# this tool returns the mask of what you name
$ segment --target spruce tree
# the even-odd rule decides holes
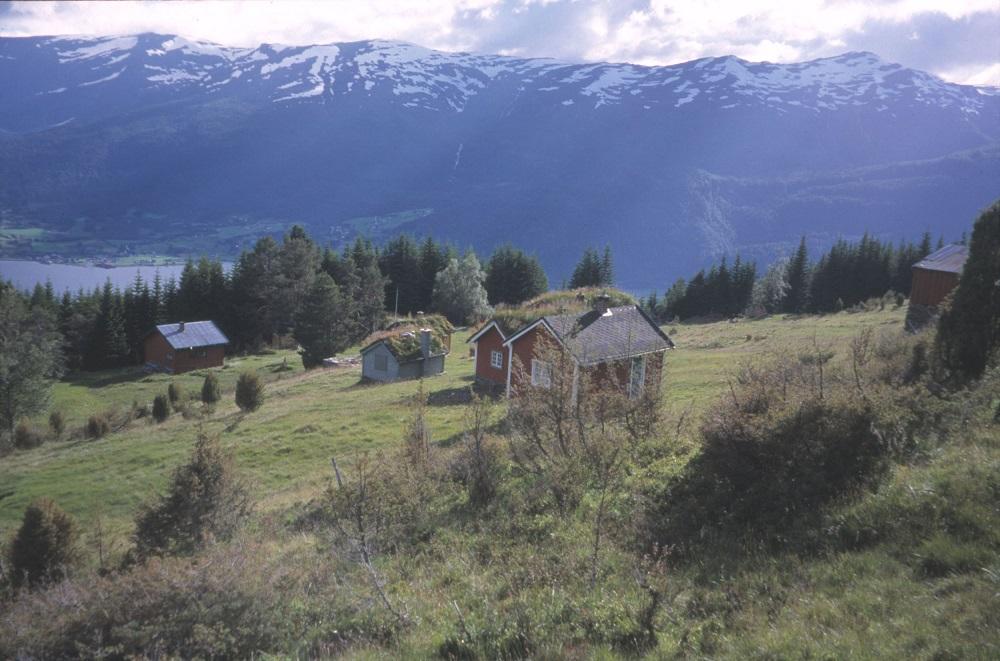
[[[613,286],[614,282],[614,269],[611,249],[609,245],[606,244],[602,258],[600,270],[601,279],[600,286]]]
[[[936,341],[936,353],[942,364],[960,380],[974,379],[980,377],[1000,346],[1000,202],[996,202],[980,215],[975,223],[969,247],[969,255],[950,303],[941,314]]]
[[[304,365],[307,369],[321,364],[323,359],[341,352],[350,345],[350,330],[343,297],[338,286],[328,274],[324,272],[316,276],[311,287],[306,293],[295,319],[293,335],[301,347],[300,354]]]
[[[587,248],[574,270],[570,280],[569,287],[573,289],[585,287],[599,287],[605,284],[605,271],[601,259],[593,248]]]
[[[25,510],[20,527],[14,537],[9,550],[11,580],[15,586],[27,585],[33,586],[52,580],[58,580],[65,576],[66,571],[79,563],[81,557],[79,545],[79,532],[74,519],[49,498],[39,498],[30,504]]]
[[[785,311],[796,313],[804,311],[808,302],[809,274],[808,252],[807,251],[805,237],[803,236],[796,252],[788,264],[785,280],[789,286],[785,299]]]
[[[547,290],[548,286],[547,278],[536,257],[526,255],[523,251],[508,244],[496,249],[487,263],[485,284],[490,305],[505,304],[516,305],[535,297]]]

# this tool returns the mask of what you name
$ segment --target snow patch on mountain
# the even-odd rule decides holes
[[[107,82],[108,82],[117,78],[125,71],[126,67],[123,68],[107,76],[94,80],[82,83],[77,87],[85,87]]]
[[[63,63],[79,60],[87,60],[123,51],[130,51],[135,47],[138,41],[137,37],[131,36],[111,37],[93,40],[82,38],[58,38],[54,41],[68,41],[78,43],[92,42],[71,50],[58,51],[59,61]]]

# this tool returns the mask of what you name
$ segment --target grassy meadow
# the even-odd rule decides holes
[[[203,410],[198,398],[205,372],[200,370],[177,376],[144,373],[140,368],[74,373],[54,386],[51,409],[64,412],[69,433],[82,428],[90,414],[149,403],[171,383],[177,383],[192,401],[189,418],[177,413],[160,425],[148,419],[133,421],[126,429],[95,441],[79,438],[12,455],[0,463],[0,539],[10,535],[28,502],[39,496],[49,496],[82,521],[102,516],[113,530],[125,532],[137,505],[163,487],[173,466],[184,459],[197,433],[218,434],[235,453],[238,468],[252,481],[264,506],[279,506],[317,491],[331,475],[330,458],[398,444],[409,415],[408,402],[417,392],[418,382],[360,385],[360,366],[304,371],[297,353],[289,350],[264,355],[227,358],[225,366],[216,370],[224,398],[211,414]],[[687,410],[695,417],[725,391],[727,379],[741,362],[791,351],[808,352],[814,342],[840,349],[863,327],[901,327],[903,310],[796,318],[784,315],[751,322],[664,325],[678,347],[668,355],[663,405],[675,415]],[[444,374],[424,381],[429,400],[428,418],[435,441],[447,441],[463,428],[465,392],[472,383],[474,368],[466,343],[468,330],[455,334]],[[236,379],[243,370],[256,370],[267,383],[266,404],[257,412],[242,415],[233,402]]]
[[[393,603],[406,605],[409,625],[398,630],[373,594],[369,578],[313,516],[318,499],[332,478],[331,457],[348,470],[362,451],[400,446],[420,383],[359,384],[359,366],[303,371],[294,351],[231,359],[218,371],[224,400],[211,412],[195,402],[160,425],[140,419],[98,441],[72,437],[0,459],[0,539],[9,538],[29,501],[41,495],[52,497],[81,523],[86,545],[94,546],[94,522],[101,519],[105,545],[124,552],[137,506],[164,489],[172,469],[186,459],[197,433],[215,434],[233,451],[237,471],[251,482],[259,513],[238,541],[213,548],[157,583],[179,590],[184,581],[207,585],[196,608],[208,620],[246,600],[247,638],[278,621],[281,632],[267,632],[281,657],[346,656],[357,658],[614,658],[644,654],[656,658],[996,658],[1000,651],[1000,438],[981,404],[971,405],[947,443],[929,446],[889,470],[878,487],[858,497],[832,503],[824,514],[825,549],[770,551],[758,548],[673,561],[647,574],[662,581],[654,642],[637,648],[632,642],[650,593],[638,578],[645,559],[620,538],[604,547],[596,587],[587,580],[594,497],[568,516],[533,507],[516,485],[497,502],[517,513],[470,509],[461,490],[434,495],[426,517],[434,526],[378,561],[380,580]],[[656,480],[680,471],[695,453],[698,424],[730,390],[730,378],[746,362],[832,351],[831,370],[847,368],[851,342],[864,329],[900,332],[905,308],[664,326],[678,347],[668,357],[661,404],[669,422],[685,418],[685,441],[667,464],[652,465],[633,479]],[[203,373],[172,377],[126,370],[71,377],[55,386],[52,406],[65,412],[71,429],[95,411],[149,402],[173,381],[197,397]],[[466,393],[474,375],[463,329],[454,336],[445,374],[425,380],[426,418],[434,442],[453,448],[469,420]],[[253,368],[268,382],[262,409],[243,415],[232,402],[236,375]],[[150,591],[139,574],[111,590],[101,611],[141,609]],[[57,595],[15,611],[12,621],[37,621],[56,607]],[[609,514],[626,525],[638,503],[615,497]],[[179,627],[182,616],[163,622],[150,615],[155,627]],[[223,643],[212,636],[204,650],[218,650]],[[185,638],[191,650],[203,641]],[[223,601],[213,607],[213,589]],[[167,563],[148,571],[168,571]]]

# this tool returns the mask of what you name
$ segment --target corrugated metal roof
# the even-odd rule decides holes
[[[183,322],[183,330],[180,323],[157,325],[157,329],[174,349],[181,349],[222,345],[228,344],[228,339],[216,326],[212,321]]]
[[[662,351],[673,347],[673,342],[635,305],[611,308],[606,316],[594,311],[588,311],[581,314],[553,315],[543,318],[551,327],[582,365],[591,365],[645,353]]]
[[[957,244],[945,246],[929,255],[913,267],[927,270],[942,271],[953,273],[961,273],[968,255],[968,250],[965,245]]]

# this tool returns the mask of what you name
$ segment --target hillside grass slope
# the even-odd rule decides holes
[[[243,359],[267,377],[267,399],[260,411],[242,415],[231,402],[236,364],[221,370],[223,402],[211,413],[196,406],[158,426],[141,419],[102,439],[56,442],[0,459],[0,539],[10,538],[27,503],[41,495],[52,497],[81,523],[89,550],[99,541],[116,557],[124,554],[137,506],[162,491],[174,466],[184,461],[198,433],[217,434],[234,455],[237,472],[250,479],[258,510],[240,536],[188,558],[166,558],[107,577],[81,569],[65,583],[0,605],[0,655],[87,656],[115,649],[122,653],[239,657],[260,654],[370,658],[608,658],[637,655],[658,658],[996,658],[1000,653],[1000,431],[996,421],[996,378],[927,412],[936,431],[889,465],[877,482],[824,505],[815,525],[788,528],[787,539],[743,539],[686,552],[635,546],[633,524],[650,507],[634,494],[658,495],[699,456],[699,428],[734,390],[741,363],[830,353],[829,371],[849,370],[851,343],[865,328],[898,334],[905,310],[888,310],[665,327],[678,346],[668,356],[662,403],[671,441],[667,451],[648,449],[650,459],[609,502],[609,519],[615,522],[591,580],[592,520],[599,503],[592,492],[565,515],[539,504],[530,482],[510,467],[490,505],[474,508],[461,485],[463,433],[470,425],[466,394],[474,369],[465,349],[466,331],[455,335],[445,374],[422,383],[428,403],[422,414],[435,448],[431,483],[390,458],[412,422],[418,382],[360,386],[358,368],[279,372],[287,353]],[[369,570],[336,531],[325,488],[333,481],[332,456],[349,482],[369,460],[396,489],[392,510],[420,509],[414,525],[393,528]],[[93,406],[129,405],[165,391],[169,377],[116,372],[58,385],[54,401],[78,427]],[[201,379],[195,374],[173,378],[194,394]],[[103,521],[101,540],[95,534],[97,518]],[[491,441],[502,455],[502,436]]]

